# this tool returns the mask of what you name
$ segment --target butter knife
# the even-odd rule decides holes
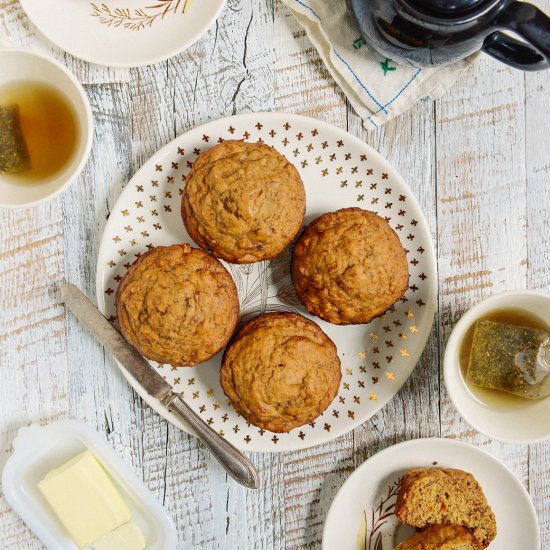
[[[93,303],[73,284],[63,284],[60,289],[63,302],[117,360],[122,367],[153,397],[158,399],[176,416],[188,425],[233,479],[247,487],[257,489],[259,485],[259,478],[257,470],[250,460],[203,421],[172,388],[156,370],[131,346],[114,326],[104,317]]]

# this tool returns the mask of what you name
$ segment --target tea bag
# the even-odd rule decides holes
[[[479,387],[504,391],[529,399],[537,399],[550,395],[550,334],[542,329],[506,324],[482,319],[476,322],[467,374],[467,380],[472,384]]]
[[[14,174],[22,172],[31,168],[31,163],[21,127],[19,116],[19,108],[15,105],[9,106],[0,106],[0,174]]]

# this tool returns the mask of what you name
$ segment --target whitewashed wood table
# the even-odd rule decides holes
[[[441,377],[442,356],[451,328],[465,310],[484,297],[504,289],[529,288],[550,291],[550,72],[527,75],[482,56],[441,101],[425,101],[376,132],[366,133],[296,21],[277,0],[230,0],[216,25],[193,48],[170,60],[148,68],[115,70],[89,65],[53,47],[36,31],[15,0],[0,2],[0,33],[13,44],[50,53],[74,71],[88,92],[97,125],[92,157],[83,176],[58,200],[33,210],[0,212],[0,470],[11,452],[11,442],[20,426],[68,417],[83,420],[100,431],[143,480],[176,521],[181,549],[320,548],[324,520],[332,498],[347,476],[370,455],[397,442],[417,437],[442,436],[466,440],[494,454],[511,467],[532,495],[539,517],[544,549],[550,548],[550,443],[526,446],[497,443],[475,432],[460,418],[448,399]],[[314,116],[352,132],[381,152],[404,176],[422,204],[436,247],[439,269],[439,294],[436,321],[425,352],[407,384],[381,412],[353,432],[324,445],[299,452],[252,455],[261,472],[261,490],[250,492],[229,480],[197,440],[173,427],[147,407],[132,391],[100,345],[58,303],[55,288],[60,281],[70,281],[94,297],[96,260],[100,238],[110,209],[129,178],[151,154],[178,135],[200,123],[231,114],[263,110],[277,110]],[[0,549],[41,549],[41,545],[0,496]],[[550,12],[550,1],[537,3]]]

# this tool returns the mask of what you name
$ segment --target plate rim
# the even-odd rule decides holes
[[[112,212],[117,209],[127,187],[131,181],[138,178],[154,163],[171,151],[176,143],[184,136],[191,132],[203,132],[206,127],[224,121],[253,119],[260,117],[280,120],[285,117],[290,121],[297,120],[307,124],[313,122],[317,127],[341,134],[361,148],[366,148],[368,154],[387,167],[407,192],[422,218],[423,228],[427,233],[429,244],[429,262],[433,264],[433,275],[430,279],[429,287],[430,301],[427,305],[427,322],[426,334],[421,347],[411,357],[414,366],[408,376],[388,399],[379,401],[369,416],[354,426],[321,442],[307,441],[300,445],[290,445],[284,449],[274,448],[262,449],[233,443],[240,451],[249,452],[282,453],[303,450],[328,443],[353,431],[379,412],[393,399],[409,379],[417,365],[425,348],[433,327],[437,305],[437,287],[438,269],[434,244],[426,218],[418,200],[409,185],[388,160],[366,142],[342,128],[314,117],[277,111],[259,111],[226,116],[212,119],[193,127],[177,136],[150,156],[131,177],[127,182],[110,210]],[[161,417],[187,432],[196,436],[192,429],[169,412],[159,401],[148,394],[115,359],[119,370],[139,396]],[[96,300],[101,313],[105,313],[100,271],[102,264],[98,261],[96,267]],[[98,260],[104,238],[115,219],[110,216],[103,230],[99,247]]]
[[[220,4],[215,10],[211,19],[196,32],[191,39],[186,40],[178,47],[170,49],[169,53],[151,57],[144,61],[137,64],[129,62],[119,61],[112,62],[107,59],[95,58],[91,55],[80,53],[74,47],[66,48],[59,43],[55,35],[45,32],[36,17],[32,16],[27,8],[28,4],[36,0],[20,0],[20,4],[27,17],[40,33],[44,37],[58,48],[77,58],[89,63],[101,66],[115,68],[135,68],[144,67],[165,61],[181,53],[189,48],[201,39],[218,18],[227,5],[227,0],[217,0]]]
[[[421,446],[433,444],[455,447],[465,449],[478,455],[489,461],[502,467],[513,481],[525,498],[528,503],[528,507],[535,520],[538,527],[536,531],[536,547],[540,549],[541,541],[540,524],[537,512],[530,494],[520,480],[507,464],[505,464],[502,460],[476,445],[461,440],[448,437],[427,437],[407,440],[391,445],[369,457],[361,464],[347,477],[334,496],[332,500],[328,511],[325,518],[322,537],[322,550],[328,550],[325,545],[326,541],[325,539],[329,523],[329,517],[334,513],[336,500],[342,492],[353,480],[361,470],[366,469],[375,459],[379,460],[385,456],[391,454],[401,451],[404,448],[417,445]]]

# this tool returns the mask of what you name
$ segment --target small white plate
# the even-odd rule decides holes
[[[38,488],[38,483],[52,469],[60,466],[65,462],[85,450],[90,450],[108,472],[132,512],[132,520],[137,524],[147,540],[147,550],[166,550],[176,548],[177,540],[175,526],[163,508],[154,498],[142,481],[138,479],[129,467],[97,433],[85,424],[72,420],[61,420],[42,426],[35,424],[21,428],[13,442],[14,452],[8,460],[2,473],[2,488],[7,501],[13,509],[49,550],[77,550],[77,544],[69,537]]]
[[[460,351],[464,337],[474,322],[493,311],[505,308],[513,308],[538,317],[550,327],[550,296],[541,292],[525,290],[518,290],[499,293],[484,300],[467,311],[453,329],[447,344],[444,359],[444,374],[445,384],[451,400],[458,411],[471,426],[480,432],[492,438],[507,442],[527,444],[540,442],[550,438],[550,397],[537,400],[517,399],[512,406],[506,408],[488,405],[479,400],[468,387],[464,379],[459,362]]]
[[[317,323],[336,344],[342,366],[342,381],[338,395],[323,415],[313,422],[284,434],[272,434],[249,424],[229,405],[219,382],[221,354],[194,368],[176,368],[152,363],[174,388],[204,420],[239,449],[254,451],[282,451],[299,449],[326,442],[356,427],[373,415],[393,397],[411,374],[423,350],[433,324],[437,276],[430,233],[419,205],[409,187],[385,159],[363,142],[345,131],[311,118],[279,113],[252,113],[213,121],[192,130],[172,141],[147,161],[126,186],[110,214],[101,242],[97,266],[96,291],[99,308],[111,321],[115,321],[115,290],[132,262],[151,247],[186,242],[196,246],[187,234],[180,215],[181,193],[191,166],[199,154],[222,140],[243,139],[253,142],[262,141],[273,146],[297,167],[304,183],[307,203],[305,223],[326,212],[354,206],[371,210],[386,218],[396,231],[408,253],[410,277],[407,294],[381,317],[366,325],[335,326],[307,314],[295,295],[289,273],[290,255],[288,248],[275,259],[246,265],[225,264],[235,281],[239,294],[241,319],[248,319],[263,312],[292,311],[305,315]],[[129,382],[156,411],[183,429],[188,429],[154,399],[128,375]]]
[[[56,45],[73,55],[91,63],[116,67],[138,67],[162,61],[179,53],[193,44],[204,34],[217,18],[225,4],[225,0],[38,0],[20,0],[22,6],[30,19],[43,34]]]
[[[489,546],[490,550],[540,550],[540,536],[537,516],[529,495],[523,485],[505,465],[489,454],[471,445],[451,439],[428,438],[404,442],[390,447],[369,458],[348,478],[333,500],[326,519],[323,535],[323,550],[391,550],[413,533],[411,529],[399,523],[394,510],[401,476],[411,468],[432,466],[461,469],[471,473],[479,483],[496,517],[497,527],[497,536]]]

